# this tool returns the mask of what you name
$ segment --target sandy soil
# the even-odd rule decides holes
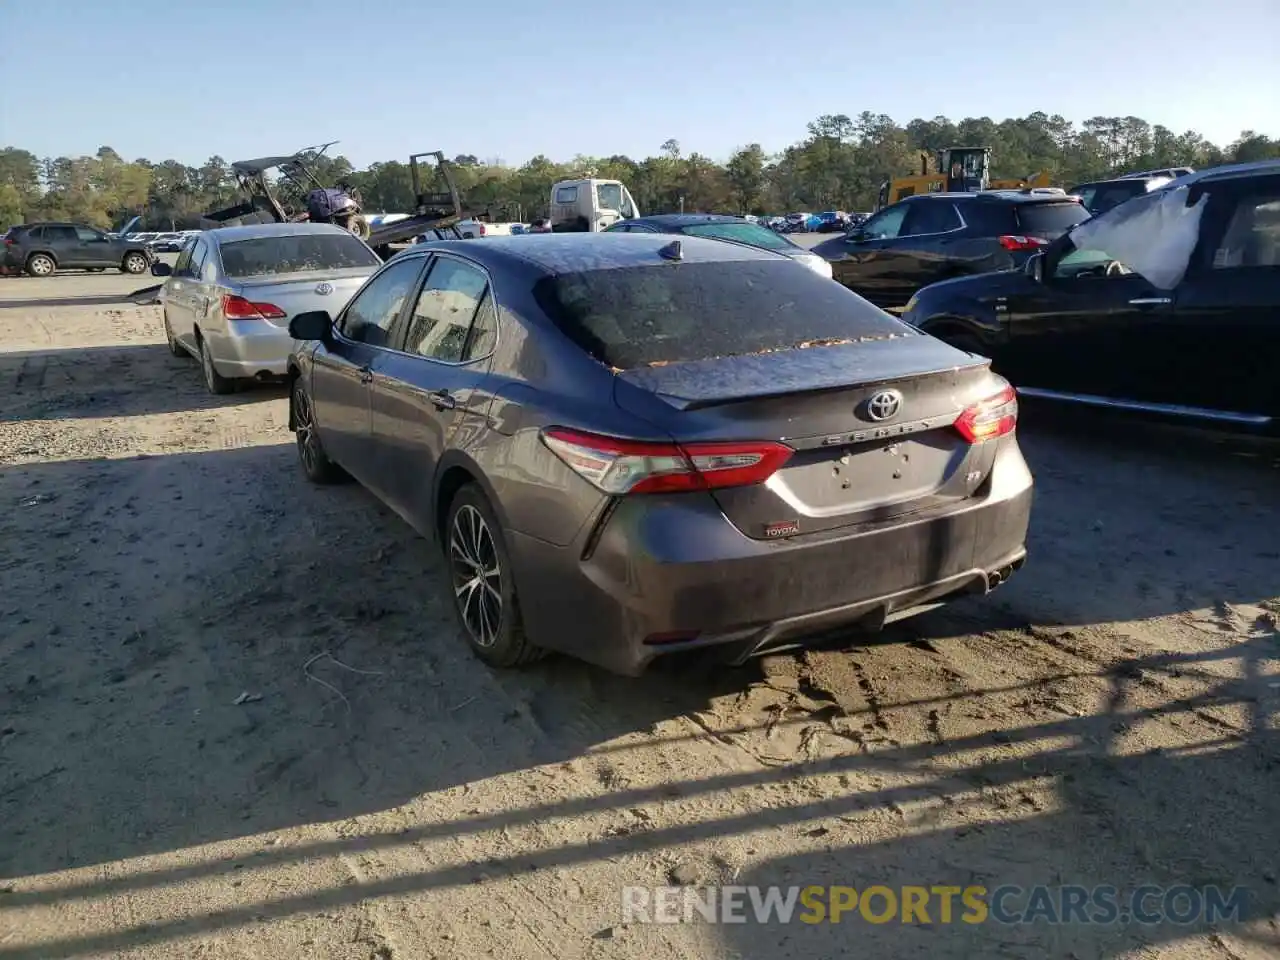
[[[71,276],[37,293],[60,304],[0,308],[0,958],[586,958],[1087,957],[1260,958],[1280,955],[1280,633],[1280,472],[1270,460],[1185,440],[1131,443],[1099,422],[1048,423],[1029,410],[1021,433],[1040,486],[1028,566],[995,594],[916,619],[851,648],[773,657],[732,672],[679,664],[630,681],[556,658],[523,672],[495,673],[473,660],[455,634],[433,548],[357,487],[310,488],[296,465],[282,393],[269,388],[210,398],[193,364],[167,354],[156,309],[65,303],[94,289]],[[873,924],[623,924],[620,888],[676,882],[756,884],[1241,884],[1251,888],[1251,922],[1229,926]]]

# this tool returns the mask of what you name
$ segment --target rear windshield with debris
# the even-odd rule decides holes
[[[839,284],[793,261],[692,262],[587,271],[544,278],[534,288],[535,297],[549,317],[578,345],[609,367],[627,369],[660,363],[695,360],[911,334],[913,330]]]
[[[229,277],[239,279],[271,275],[313,271],[327,272],[339,269],[379,266],[381,262],[373,252],[357,238],[348,234],[294,234],[226,242],[220,245],[223,272]]]

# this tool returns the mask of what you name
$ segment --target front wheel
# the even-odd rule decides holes
[[[328,457],[323,448],[316,427],[311,401],[300,376],[294,378],[291,389],[291,400],[295,437],[301,465],[308,480],[317,484],[331,484],[347,478],[345,472]]]
[[[544,652],[526,639],[512,572],[512,566],[499,523],[481,488],[474,481],[459,489],[449,506],[443,530],[442,544],[456,611],[465,637],[473,652],[491,666],[506,668],[524,665],[538,658]]]
[[[121,268],[122,272],[135,275],[145,272],[148,266],[147,258],[143,254],[136,252],[131,252],[126,254],[122,261]]]

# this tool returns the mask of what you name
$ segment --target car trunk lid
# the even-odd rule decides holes
[[[314,310],[323,310],[335,317],[372,273],[374,268],[348,268],[328,271],[314,271],[240,280],[227,287],[231,293],[256,304],[269,304],[278,308],[283,317],[272,311],[263,311],[263,316],[276,326],[287,327],[290,319],[296,314]]]
[[[895,338],[644,367],[622,372],[616,377],[615,396],[618,405],[663,427],[682,443],[759,440],[784,442],[796,451],[785,465],[762,484],[714,489],[711,493],[728,519],[746,536],[761,539],[817,533],[857,525],[873,525],[970,497],[981,487],[994,462],[994,444],[970,444],[953,425],[963,410],[994,392],[1001,382],[990,374],[988,362],[924,335],[912,334]]]

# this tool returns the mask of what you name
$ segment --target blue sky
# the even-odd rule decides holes
[[[1040,109],[1079,121],[1095,115],[1132,115],[1228,143],[1244,128],[1280,137],[1280,1],[1221,0],[1208,4],[1139,0],[1083,0],[1063,5],[1002,0],[883,2],[864,0],[640,0],[586,3],[567,0],[363,0],[362,4],[332,0],[62,0],[53,4],[5,0],[0,18],[0,141],[44,155],[84,154],[110,144],[126,157],[199,163],[212,154],[238,160],[334,139],[357,167],[434,148],[517,164],[540,152],[562,160],[579,153],[649,155],[667,138],[719,159],[753,140],[774,151],[805,136],[805,123],[823,113],[886,112],[901,123],[917,116],[1019,116]],[[379,66],[393,54],[399,68]]]

